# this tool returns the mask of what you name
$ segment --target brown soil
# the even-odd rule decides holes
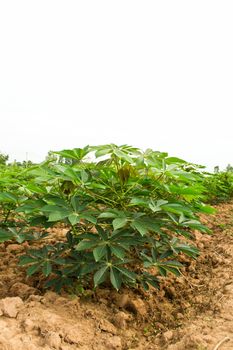
[[[85,350],[131,350],[154,350],[158,349],[165,350],[233,350],[233,270],[232,266],[233,252],[233,203],[219,205],[217,214],[207,217],[203,217],[203,221],[213,230],[213,235],[201,234],[195,231],[196,243],[202,251],[201,256],[195,261],[184,260],[184,268],[180,277],[171,276],[162,282],[161,290],[151,290],[148,294],[140,290],[135,291],[123,290],[119,293],[105,289],[100,289],[96,292],[87,291],[81,296],[70,294],[58,295],[50,291],[43,294],[40,281],[34,277],[26,277],[24,269],[17,266],[18,256],[24,252],[28,244],[0,244],[0,350],[72,350],[76,349]],[[53,229],[50,240],[54,240],[59,236],[64,236],[65,230],[57,230]]]

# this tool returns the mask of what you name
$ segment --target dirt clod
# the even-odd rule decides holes
[[[164,333],[163,334],[164,341],[167,342],[171,340],[172,340],[172,339],[174,335],[172,330],[169,330]]]
[[[124,312],[122,311],[119,312],[115,315],[113,319],[113,323],[115,324],[117,328],[124,329],[127,327],[127,320],[128,322],[130,320],[130,316]]]
[[[147,307],[143,300],[138,298],[137,299],[129,300],[126,306],[130,310],[141,316],[145,316],[147,312]]]
[[[121,338],[118,336],[114,336],[112,337],[107,339],[106,342],[106,349],[113,350],[120,350],[122,349],[122,345]]]
[[[14,318],[16,317],[19,311],[20,307],[24,306],[23,305],[23,302],[21,298],[19,297],[8,297],[1,300],[0,301],[0,309],[3,315],[7,317]]]
[[[112,323],[105,319],[102,319],[99,324],[99,328],[103,331],[113,334],[117,334],[117,330],[116,328]]]
[[[9,295],[14,296],[18,296],[23,299],[26,299],[31,295],[38,293],[38,291],[34,288],[24,283],[19,282],[15,282],[11,287],[9,291]]]
[[[61,339],[58,333],[54,332],[49,332],[45,337],[45,344],[46,344],[52,348],[58,350],[59,350],[61,343]]]
[[[8,251],[6,252],[13,253],[18,253],[24,251],[24,246],[20,244],[9,244],[6,249]]]

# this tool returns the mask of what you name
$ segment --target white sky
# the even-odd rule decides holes
[[[86,144],[125,143],[145,149],[149,147],[161,151],[168,151],[170,155],[182,157],[186,160],[203,164],[211,168],[215,165],[225,166],[229,163],[233,164],[233,20],[233,1],[186,0],[182,1],[130,0],[104,1],[54,0],[0,0],[0,151],[10,154],[11,159],[24,160],[28,152],[28,158],[35,161],[43,160],[48,151],[85,146]]]

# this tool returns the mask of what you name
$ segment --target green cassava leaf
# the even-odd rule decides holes
[[[113,267],[110,270],[110,280],[114,288],[118,291],[120,288],[122,283],[122,279],[120,271]]]
[[[19,263],[18,262],[19,266],[21,266],[35,262],[35,257],[30,257],[32,256],[23,255],[25,256],[20,256]]]
[[[118,218],[114,219],[112,223],[113,225],[114,230],[115,230],[119,229],[123,227],[127,224],[128,220],[126,217],[121,217],[123,218]]]
[[[107,253],[107,249],[106,245],[101,245],[97,246],[97,247],[93,249],[93,254],[96,262],[97,262],[103,258],[106,254]]]
[[[1,229],[0,230],[0,241],[1,243],[12,239],[14,236],[15,235],[11,232]]]
[[[99,284],[100,284],[105,281],[107,277],[107,273],[109,268],[107,265],[105,265],[99,269],[94,275],[94,284],[96,288]]]
[[[52,266],[51,262],[47,260],[47,261],[44,262],[42,269],[43,274],[47,277],[51,274],[52,270]]]
[[[122,248],[122,247],[114,245],[111,245],[110,248],[111,251],[113,255],[114,255],[119,258],[119,259],[124,260],[125,256],[125,249]]]
[[[27,268],[27,275],[30,276],[39,271],[41,267],[41,265],[39,264],[34,264],[30,266]]]
[[[94,240],[83,240],[76,245],[75,248],[78,252],[79,251],[90,249],[95,247],[98,243],[98,241],[93,239]]]
[[[134,229],[135,229],[143,236],[147,234],[148,232],[148,228],[146,224],[145,223],[145,222],[139,220],[135,220],[129,225]]]
[[[68,218],[69,221],[73,226],[80,222],[80,218],[81,219],[79,215],[80,214],[74,213],[73,213],[69,215]]]

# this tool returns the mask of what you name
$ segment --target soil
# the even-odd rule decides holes
[[[170,276],[162,281],[160,290],[151,290],[147,293],[140,290],[133,291],[125,289],[118,292],[106,289],[99,289],[95,292],[87,290],[79,296],[75,290],[59,295],[51,291],[44,292],[41,288],[41,281],[34,277],[27,277],[24,268],[17,266],[18,257],[28,248],[28,243],[21,244],[9,243],[0,245],[0,350],[106,350],[145,350],[229,350],[233,348],[233,203],[217,205],[217,214],[202,217],[202,221],[212,229],[212,234],[201,234],[197,231],[194,232],[196,243],[203,253],[194,261],[185,258],[181,277]],[[50,233],[50,241],[54,241],[65,234],[65,229],[53,229]]]

